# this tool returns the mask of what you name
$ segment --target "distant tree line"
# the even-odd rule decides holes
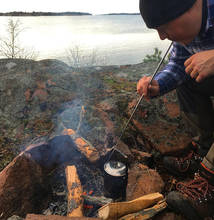
[[[103,14],[106,15],[140,15],[140,13],[110,13],[108,14]]]
[[[36,11],[30,12],[25,12],[13,11],[15,12],[0,13],[0,16],[78,16],[87,15],[91,15],[93,14],[82,12],[34,12]]]

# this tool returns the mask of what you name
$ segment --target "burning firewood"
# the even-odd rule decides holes
[[[92,163],[96,162],[99,158],[99,154],[97,150],[93,147],[91,143],[90,143],[82,137],[79,134],[79,132],[82,122],[85,112],[85,109],[83,105],[80,112],[78,127],[77,125],[76,131],[72,129],[68,128],[65,128],[63,132],[64,135],[68,135],[72,138],[76,145],[79,151]]]
[[[63,132],[64,135],[69,135],[75,143],[79,151],[92,163],[96,162],[99,158],[99,154],[97,150],[93,147],[91,143],[90,143],[82,137],[79,136],[74,130],[70,129],[65,129]]]
[[[66,171],[66,176],[68,192],[68,206],[67,215],[71,217],[82,217],[83,215],[83,201],[82,196],[81,198],[83,192],[81,184],[78,176],[77,171],[75,166],[67,166]]]

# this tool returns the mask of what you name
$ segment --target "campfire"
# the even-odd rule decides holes
[[[95,217],[99,208],[104,207],[109,204],[118,204],[113,202],[125,201],[124,193],[122,197],[121,192],[125,192],[127,179],[116,177],[116,186],[114,182],[115,177],[110,175],[106,176],[98,166],[100,162],[96,149],[89,145],[87,141],[77,135],[73,130],[69,129],[62,135],[51,139],[46,143],[32,145],[14,159],[12,163],[1,172],[1,183],[4,186],[0,192],[2,196],[0,201],[1,203],[1,219],[6,219],[14,212],[20,215],[26,212],[38,212],[42,210],[41,204],[49,204],[42,214],[48,215],[52,214],[65,215],[72,217]],[[155,203],[163,199],[162,195],[157,193],[148,198],[142,198],[144,208]],[[114,210],[107,214],[101,210],[99,215],[108,215],[121,216],[129,213],[125,207],[126,212],[118,213]],[[50,188],[53,190],[56,185],[55,192],[52,191],[52,197],[58,198],[57,205],[52,202],[47,203],[46,199],[49,198]],[[51,176],[53,186],[47,185],[47,176]],[[53,151],[57,152],[53,158],[49,156]],[[63,175],[62,168],[65,167],[65,175]],[[12,197],[6,197],[9,193],[13,195]],[[14,185],[15,180],[18,184],[23,183],[20,185]],[[20,199],[20,194],[26,195]],[[3,212],[2,210],[10,210],[10,212]],[[25,219],[31,219],[31,215]],[[140,210],[134,209],[135,213]],[[110,217],[106,217],[103,219],[110,219]],[[134,212],[131,208],[130,212]],[[41,158],[41,153],[44,157]],[[163,209],[163,204],[160,205]],[[74,165],[68,165],[72,163]],[[50,174],[54,172],[54,175]],[[116,193],[118,189],[118,195]],[[11,211],[11,206],[13,207]]]
[[[131,66],[90,68],[76,72],[63,64],[49,61],[43,61],[33,64],[39,68],[35,70],[33,65],[28,65],[17,76],[17,82],[25,82],[26,75],[21,73],[27,71],[30,82],[28,95],[24,95],[27,90],[26,85],[17,86],[10,103],[4,112],[5,122],[14,120],[14,127],[10,124],[10,129],[6,130],[6,124],[1,130],[7,138],[11,132],[13,139],[5,139],[10,144],[17,138],[21,151],[0,173],[0,219],[4,220],[14,215],[29,219],[54,219],[53,215],[58,218],[75,213],[76,218],[96,218],[104,216],[112,216],[111,212],[106,211],[118,207],[136,205],[136,198],[144,204],[149,198],[144,196],[150,195],[149,200],[155,202],[140,208],[148,213],[154,213],[153,206],[157,208],[158,212],[164,208],[165,201],[157,202],[163,198],[160,192],[164,193],[172,190],[176,182],[161,173],[158,167],[154,166],[153,155],[151,149],[157,150],[162,153],[167,153],[182,149],[186,142],[187,136],[183,126],[179,126],[180,120],[177,112],[171,116],[168,111],[177,110],[174,94],[158,100],[151,100],[152,104],[142,103],[130,125],[127,132],[122,140],[118,140],[121,129],[129,117],[136,103],[136,98],[134,93],[136,89],[136,81],[142,73],[142,66]],[[109,151],[117,143],[119,150],[125,154],[129,160],[127,174],[123,176],[106,178],[105,162]],[[123,164],[119,164],[116,159],[115,164],[109,166],[111,170],[123,168]],[[11,90],[11,84],[9,80],[3,91]],[[145,213],[135,209],[131,211],[137,215],[144,215]],[[120,213],[116,212],[117,218],[121,218],[129,212]],[[110,179],[118,179],[119,186]],[[17,113],[18,119],[11,117]],[[4,100],[8,100],[8,91]],[[27,99],[21,100],[17,97],[23,97]],[[20,107],[15,100],[21,102]],[[42,86],[36,82],[42,82]],[[120,202],[131,202],[124,204]]]
[[[62,119],[61,128],[57,130],[57,135],[49,139],[45,142],[34,143],[29,146],[14,159],[1,173],[0,184],[2,187],[0,193],[1,197],[0,202],[0,211],[1,215],[0,219],[6,219],[15,213],[22,216],[32,212],[49,216],[54,215],[74,217],[94,217],[105,215],[122,216],[129,213],[125,207],[126,211],[121,213],[105,211],[101,210],[99,214],[98,210],[108,204],[118,204],[112,202],[119,202],[126,201],[126,193],[128,169],[122,162],[116,161],[111,162],[106,160],[108,153],[108,148],[103,155],[87,140],[79,135],[80,128],[83,121],[85,110],[84,106],[81,106],[76,130],[65,127]],[[159,194],[152,194],[150,198],[142,198],[144,208],[159,201],[164,198]],[[118,148],[125,154],[132,158],[132,154],[127,146],[118,139]],[[29,215],[25,219],[37,218],[35,216]],[[110,219],[110,217],[104,217],[104,219]],[[140,210],[134,209],[135,213]],[[162,202],[161,207],[165,207]],[[13,184],[17,181],[17,185]],[[10,194],[14,196],[6,196]],[[20,194],[24,195],[20,198]],[[133,210],[129,210],[132,214]]]

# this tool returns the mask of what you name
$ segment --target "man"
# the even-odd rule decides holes
[[[167,197],[168,205],[175,211],[181,212],[189,219],[202,219],[207,216],[212,216],[214,213],[214,146],[213,142],[214,122],[214,112],[211,97],[214,96],[214,0],[140,0],[140,12],[148,28],[156,29],[161,40],[168,39],[174,42],[169,62],[163,70],[158,73],[150,85],[149,84],[150,77],[145,76],[139,80],[137,87],[138,93],[148,98],[159,96],[164,94],[176,88],[181,111],[189,122],[198,129],[199,138],[191,144],[191,150],[178,157],[165,157],[164,160],[165,167],[178,175],[190,174],[192,172],[199,171],[191,182],[176,184],[177,191],[171,192]]]

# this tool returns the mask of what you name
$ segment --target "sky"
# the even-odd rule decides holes
[[[61,12],[69,11],[78,12],[88,12],[92,14],[118,13],[124,12],[129,13],[138,13],[139,11],[139,0],[6,0],[0,6],[0,12],[22,11],[27,12],[38,11]]]

